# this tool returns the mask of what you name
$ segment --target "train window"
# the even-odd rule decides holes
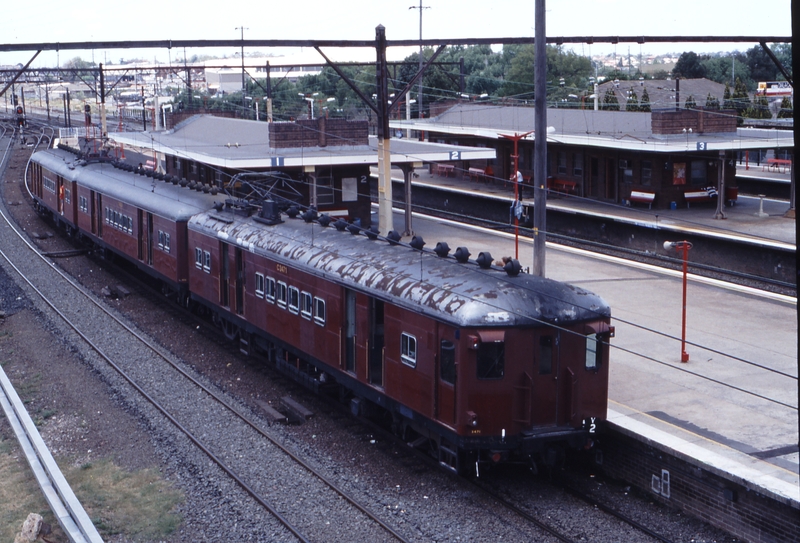
[[[312,295],[307,292],[300,292],[300,312],[302,317],[310,320],[312,317]]]
[[[314,297],[314,321],[319,325],[324,326],[326,319],[326,305],[324,300],[318,297]]]
[[[299,288],[291,286],[288,289],[288,308],[291,313],[297,314],[299,310]]]
[[[202,269],[203,265],[203,250],[198,247],[196,248],[195,249],[195,264],[198,269]]]
[[[84,213],[88,213],[88,199],[84,196],[79,196],[79,210]]]
[[[552,372],[553,336],[541,336],[539,342],[539,374],[542,375],[551,374]]]
[[[159,230],[158,233],[158,246],[165,252],[170,253],[170,234]],[[129,221],[132,223],[131,219],[127,217],[124,217],[125,227],[123,228],[131,233],[133,228],[129,229],[128,225]]]
[[[415,337],[406,333],[401,333],[401,359],[407,366],[416,367],[417,345],[417,341]]]
[[[169,253],[169,234],[160,230],[158,232],[158,245],[165,253]],[[127,223],[127,217],[125,217],[126,221]]]
[[[495,342],[481,342],[478,348],[477,375],[477,379],[501,379],[504,375],[504,359],[505,355],[504,342],[499,341]]]
[[[267,277],[265,287],[265,298],[268,302],[273,303],[275,302],[276,292],[276,283],[275,279],[271,277]]]
[[[204,251],[204,263],[203,268],[205,272],[210,273],[211,267],[211,255],[209,251]]]
[[[440,347],[440,377],[442,381],[452,384],[454,384],[456,379],[455,348],[455,344],[448,340],[442,340]]]
[[[70,204],[71,202],[71,190],[69,189],[65,189],[64,194],[64,200],[66,204]]]
[[[287,304],[287,286],[285,282],[279,281],[277,283],[276,294],[276,298],[278,306],[285,309]]]
[[[255,273],[255,293],[256,297],[260,298],[264,298],[265,280],[264,275],[260,273]]]
[[[587,370],[597,370],[600,365],[602,353],[601,345],[603,337],[595,333],[586,335],[586,353],[585,366]]]

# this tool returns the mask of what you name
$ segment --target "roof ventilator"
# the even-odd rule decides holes
[[[318,214],[315,208],[312,207],[307,210],[301,215],[302,219],[307,223],[310,223],[318,218]]]
[[[493,262],[492,255],[487,251],[483,251],[485,252],[480,252],[476,260],[479,266],[483,269],[489,269]]]
[[[318,223],[323,227],[328,227],[330,224],[332,220],[330,216],[326,214],[321,214],[318,219]]]
[[[393,230],[387,234],[386,238],[389,244],[392,245],[398,245],[401,239],[401,236],[397,231]]]
[[[297,217],[299,213],[299,208],[298,210],[297,206],[291,205],[286,211],[287,215],[291,218],[293,218],[293,219]]]
[[[434,250],[434,251],[439,257],[443,258],[447,257],[450,251],[449,245],[445,242],[439,241]]]
[[[356,235],[361,231],[361,227],[355,224],[348,224],[347,229],[352,235]]]
[[[460,263],[467,263],[471,254],[466,247],[462,247],[457,248],[454,254],[455,259]]]
[[[511,259],[505,264],[503,268],[506,273],[511,277],[516,277],[520,273],[521,269],[521,265],[517,259]]]
[[[343,231],[347,228],[348,224],[346,220],[339,218],[334,222],[334,226],[337,230],[338,231]]]
[[[378,238],[379,232],[378,227],[374,225],[372,225],[368,229],[364,230],[365,235],[371,240],[375,240]]]
[[[421,251],[423,248],[425,244],[424,240],[423,240],[422,236],[418,236],[414,235],[409,245],[413,248]]]

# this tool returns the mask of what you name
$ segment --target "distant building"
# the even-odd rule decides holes
[[[766,150],[781,158],[793,155],[794,139],[792,130],[737,128],[735,112],[703,109],[677,110],[672,107],[651,113],[560,109],[547,109],[547,183],[549,188],[596,200],[618,203],[637,202],[636,194],[644,195],[639,198],[655,208],[687,205],[698,193],[705,192],[711,199],[718,189],[720,181],[724,181],[726,201],[735,199],[736,158],[750,150],[753,157]],[[496,149],[496,161],[476,162],[460,161],[454,166],[460,171],[491,166],[494,178],[505,180],[511,176],[513,144],[500,136],[526,133],[534,129],[534,108],[496,106],[486,103],[461,103],[432,118],[389,122],[392,128],[418,130],[431,141],[444,144],[490,147]],[[528,183],[533,181],[535,133],[519,143],[519,168]]]

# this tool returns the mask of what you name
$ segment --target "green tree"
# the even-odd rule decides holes
[[[718,55],[708,57],[702,61],[706,73],[705,77],[718,83],[729,83],[733,81],[734,74],[746,81],[750,81],[749,70],[748,66],[734,55]]]
[[[766,96],[755,94],[751,105],[744,111],[744,117],[755,119],[772,119],[772,114],[769,108],[769,103]]]
[[[746,63],[749,69],[750,77],[755,83],[760,82],[773,81],[777,79],[779,72],[778,68],[764,49],[759,44],[746,51]]]
[[[694,97],[690,94],[685,101],[684,105],[685,109],[696,109],[696,103]]]
[[[626,103],[625,110],[631,112],[637,112],[642,110],[639,104],[638,96],[633,87],[631,87],[628,93]]]
[[[672,72],[673,76],[676,77],[691,79],[701,78],[705,77],[705,69],[701,61],[702,60],[695,52],[683,52],[679,58]]]
[[[733,92],[731,96],[731,104],[737,112],[738,120],[739,124],[742,124],[742,119],[746,111],[750,108],[751,104],[748,91],[743,81],[737,77],[735,83]]]
[[[706,109],[715,110],[720,110],[720,104],[719,99],[715,97],[708,93],[706,100],[705,107]]]
[[[645,112],[651,112],[651,106],[649,94],[645,86],[643,93],[640,105],[640,111]]]
[[[793,105],[791,101],[788,96],[784,96],[782,100],[780,105],[780,109],[778,114],[778,118],[785,119],[789,119],[793,118]]]
[[[619,102],[615,93],[612,88],[608,88],[605,93],[603,98],[603,102],[601,108],[602,110],[613,111],[620,111],[620,107]]]

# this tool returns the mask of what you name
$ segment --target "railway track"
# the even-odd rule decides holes
[[[0,211],[0,220],[4,221],[5,246],[0,254],[45,304],[138,394],[173,424],[175,428],[223,472],[266,513],[284,527],[284,539],[295,538],[300,541],[340,540],[352,521],[362,526],[364,540],[407,540],[357,499],[300,457],[264,428],[262,423],[247,415],[245,407],[236,405],[181,367],[180,363],[125,322],[39,254],[19,233],[5,214]],[[250,467],[240,466],[237,460],[254,452],[268,452],[274,460],[277,450],[285,458],[259,473],[252,473]],[[326,507],[307,511],[294,505],[300,484],[305,495],[313,496]],[[209,431],[207,417],[197,414],[216,410],[214,418],[231,421],[224,432]],[[322,522],[316,517],[321,509],[327,511],[329,520]],[[77,293],[86,300],[77,304],[67,291]],[[10,233],[15,233],[17,241],[9,254]],[[206,402],[193,397],[187,410],[188,397],[199,394],[206,396]],[[195,390],[185,390],[179,396],[176,391],[189,385]],[[118,339],[124,333],[126,340]]]

